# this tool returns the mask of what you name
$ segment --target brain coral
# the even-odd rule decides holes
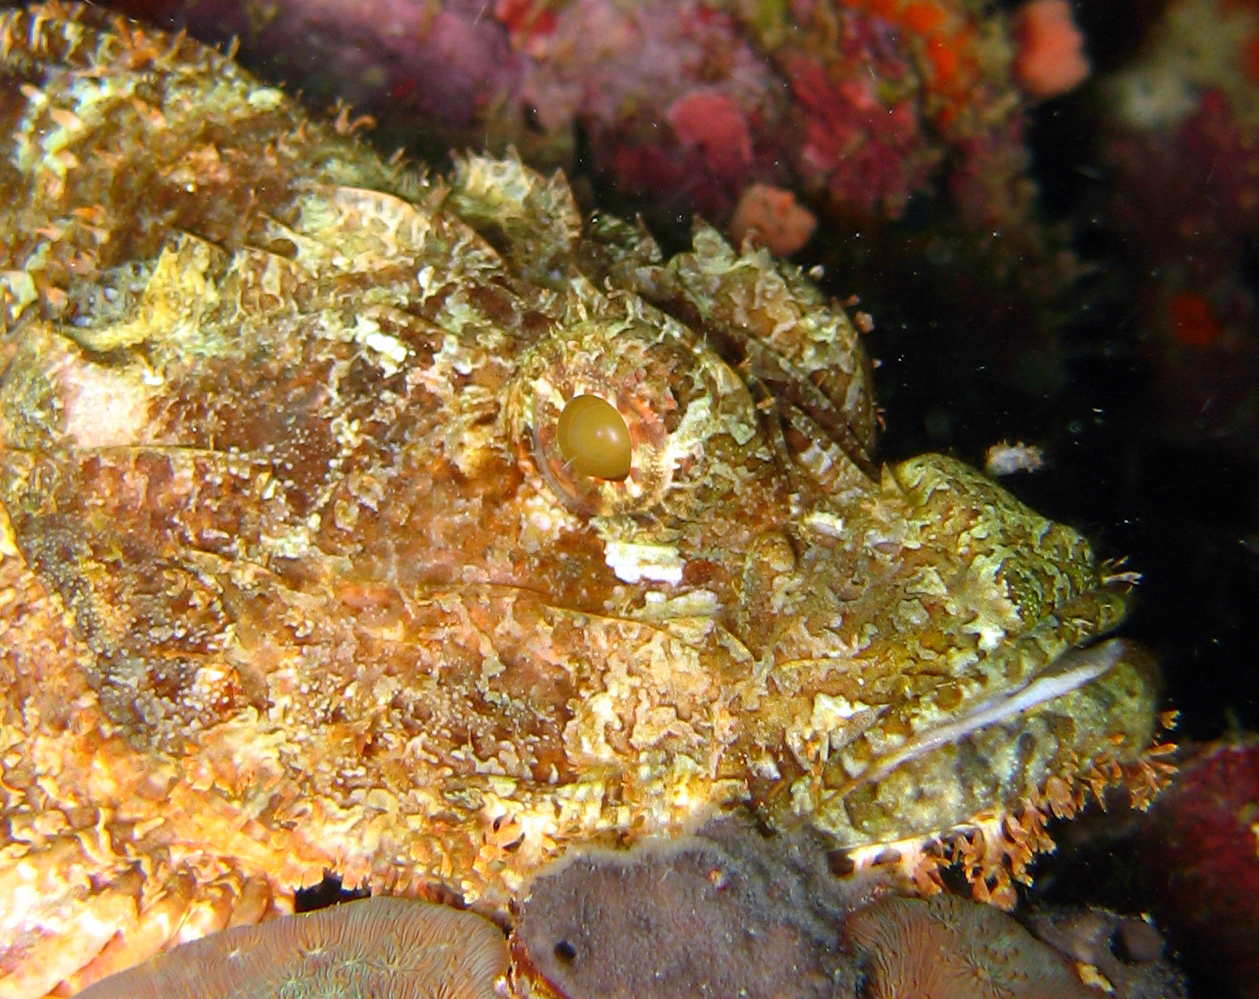
[[[887,898],[853,915],[846,924],[845,936],[861,964],[865,979],[862,995],[868,999],[1070,999],[1086,999],[1099,995],[1081,982],[1063,956],[1031,936],[1018,922],[991,908],[944,894],[928,899]]]
[[[412,997],[416,999],[487,999],[496,995],[495,984],[507,970],[507,952],[501,933],[489,922],[469,912],[415,900],[382,897],[355,901],[304,915],[285,917],[264,924],[238,927],[175,948],[129,970],[106,978],[79,994],[86,999],[245,999],[269,997]]]

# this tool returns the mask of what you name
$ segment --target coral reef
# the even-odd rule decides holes
[[[1156,26],[1141,58],[1106,81],[1112,120],[1105,141],[1107,163],[1115,178],[1114,216],[1126,239],[1150,355],[1158,373],[1157,393],[1167,427],[1192,428],[1209,435],[1229,434],[1252,450],[1259,407],[1259,336],[1255,332],[1259,314],[1249,270],[1259,227],[1259,10],[1255,5],[1224,0],[1174,0]]]
[[[845,923],[844,940],[854,952],[865,979],[861,995],[870,999],[999,999],[1016,994],[1021,999],[1096,999],[1100,994],[1083,983],[1063,955],[1038,940],[1014,920],[996,910],[945,894],[926,899],[888,898],[853,914]]]
[[[185,945],[87,988],[84,999],[119,997],[218,997],[392,994],[541,999],[697,999],[735,995],[756,999],[938,998],[1000,996],[1006,999],[1083,999],[1107,994],[1117,999],[1184,999],[1184,980],[1162,957],[1162,939],[1148,922],[1095,909],[1059,908],[1025,913],[1045,946],[1009,916],[948,895],[922,901],[894,897],[885,872],[871,871],[851,880],[831,874],[826,839],[806,829],[774,834],[735,818],[723,818],[675,841],[648,840],[630,851],[582,850],[539,872],[514,905],[510,953],[498,928],[469,912],[400,898],[376,897],[258,926],[240,927]]]
[[[646,842],[629,852],[583,851],[540,873],[523,893],[511,943],[517,987],[526,996],[562,999],[649,999],[653,997],[740,995],[752,999],[862,996],[868,999],[1042,999],[1093,999],[1106,994],[1122,999],[1174,999],[1185,996],[1183,979],[1161,956],[1162,938],[1145,922],[1080,907],[1030,913],[1041,940],[999,910],[949,895],[916,900],[889,894],[889,881],[875,870],[855,879],[837,878],[828,870],[824,842],[808,834],[767,835],[727,819],[672,843]],[[1112,933],[1122,936],[1117,953],[1109,947]]]
[[[503,995],[508,962],[507,946],[498,928],[479,916],[434,903],[398,898],[378,898],[349,902],[308,914],[283,917],[258,926],[240,926],[179,946],[136,967],[105,978],[80,993],[83,999],[260,999],[282,995],[294,999],[339,996],[440,996],[444,999],[494,999]]]

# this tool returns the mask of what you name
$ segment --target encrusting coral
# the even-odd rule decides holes
[[[537,874],[514,907],[510,970],[505,940],[497,927],[470,913],[407,899],[377,897],[255,927],[240,927],[176,949],[88,988],[83,999],[197,999],[363,995],[497,999],[699,999],[737,995],[749,999],[982,999],[992,995],[1008,999],[1080,999],[1108,994],[1117,999],[1184,999],[1183,981],[1163,959],[1159,932],[1142,920],[1088,908],[1032,911],[1036,932],[1053,947],[1034,939],[1014,919],[988,907],[945,895],[925,902],[891,896],[887,879],[872,871],[856,879],[836,878],[828,868],[826,838],[805,830],[776,835],[727,817],[673,842],[647,841],[629,851],[581,850]]]
[[[629,852],[583,851],[539,873],[523,893],[511,943],[517,990],[533,999],[635,999],[738,996],[754,999],[1094,999],[1107,994],[1124,999],[1173,999],[1184,996],[1183,982],[1161,956],[1162,941],[1155,929],[1143,921],[1082,908],[1031,913],[1054,945],[1039,940],[1012,917],[987,906],[945,894],[922,900],[889,895],[887,880],[873,870],[854,880],[835,877],[828,869],[824,841],[809,834],[768,834],[726,819],[672,843],[646,842]],[[1111,930],[1132,942],[1108,947]]]
[[[673,843],[649,842],[631,852],[579,852],[539,874],[523,892],[512,944],[516,977],[522,991],[533,996],[555,995],[575,999],[643,999],[685,996],[742,996],[752,999],[827,997],[853,993],[852,965],[838,947],[839,926],[850,911],[880,889],[877,879],[839,880],[827,869],[825,840],[805,832],[767,837],[741,823],[726,820]]]

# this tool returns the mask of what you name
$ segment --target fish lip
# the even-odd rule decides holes
[[[1121,662],[1134,647],[1122,638],[1111,638],[1088,644],[1069,648],[1017,687],[981,701],[973,706],[963,715],[947,724],[919,733],[861,774],[853,783],[861,784],[881,780],[897,768],[938,748],[958,741],[973,733],[1054,700],[1097,680]]]

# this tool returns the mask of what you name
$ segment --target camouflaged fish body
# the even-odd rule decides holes
[[[698,226],[693,250],[666,262],[645,232],[606,217],[582,221],[562,176],[544,180],[514,161],[471,156],[443,181],[377,159],[345,120],[316,126],[288,100],[208,50],[64,4],[0,16],[6,130],[1,170],[6,332],[0,344],[0,744],[5,838],[0,843],[0,995],[34,996],[79,985],[182,939],[289,907],[293,890],[325,875],[399,891],[449,890],[486,909],[502,905],[531,872],[572,845],[676,832],[722,806],[751,807],[771,824],[813,823],[857,853],[974,828],[1085,781],[1123,779],[1154,730],[1155,675],[1126,645],[1093,642],[1123,619],[1131,578],[1100,565],[1078,533],[1036,515],[976,471],[939,455],[878,467],[868,370],[852,324],[795,270]],[[626,475],[600,479],[557,429],[574,398],[601,399],[629,453]]]

